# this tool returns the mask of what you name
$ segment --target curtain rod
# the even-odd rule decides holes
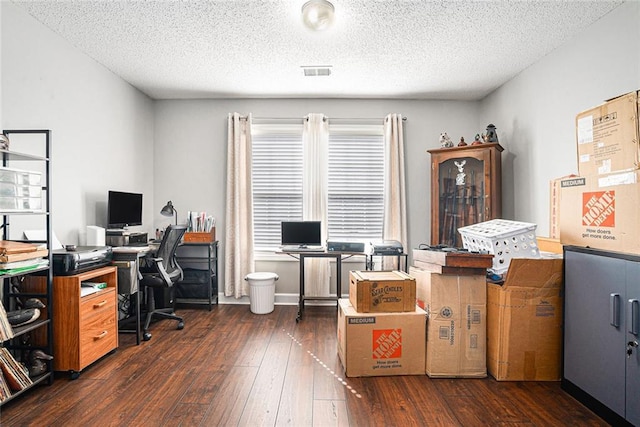
[[[330,119],[332,121],[344,121],[358,122],[374,121],[372,122],[384,121],[384,118],[380,119],[381,118],[330,118],[325,115],[324,120]],[[297,118],[292,118],[260,117],[255,117],[251,119],[253,122],[260,121],[290,121],[295,123],[299,120],[303,120],[303,121],[307,119],[307,117]],[[402,117],[402,121],[407,121],[407,117]]]

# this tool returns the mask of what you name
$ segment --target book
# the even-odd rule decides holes
[[[3,342],[10,339],[14,337],[14,332],[12,327],[8,320],[7,313],[1,301],[0,302],[0,341]]]
[[[29,252],[36,251],[40,245],[38,244],[19,242],[7,240],[0,240],[0,254],[4,255],[9,254]]]
[[[6,263],[34,259],[45,257],[48,255],[48,249],[42,248],[34,251],[25,252],[19,253],[10,253],[0,254],[0,263]]]
[[[4,375],[10,390],[15,391],[19,391],[24,389],[33,384],[31,379],[28,374],[28,370],[24,366],[17,362],[7,348],[0,347],[0,369]]]

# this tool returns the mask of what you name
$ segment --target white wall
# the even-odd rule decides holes
[[[500,143],[504,146],[503,159],[503,209],[504,217],[538,224],[538,235],[549,235],[549,180],[572,173],[577,173],[577,152],[575,136],[575,118],[578,113],[601,103],[605,100],[640,88],[640,2],[630,1],[615,9],[580,35],[527,69],[497,90],[481,102],[480,115],[483,123],[493,122],[497,126]]]
[[[153,221],[153,211],[161,209],[153,202],[153,101],[49,30],[12,3],[2,1],[0,7],[2,13],[1,35],[2,42],[1,105],[3,129],[52,129],[52,215],[54,230],[62,243],[83,243],[86,225],[106,226],[106,198],[108,189],[142,192],[145,196],[143,222],[151,229]]]
[[[575,171],[574,115],[608,98],[640,87],[639,55],[640,31],[640,2],[627,2],[580,35],[529,68],[480,102],[460,102],[405,100],[381,100],[285,99],[153,101],[65,42],[9,2],[0,2],[1,58],[0,119],[4,128],[48,128],[53,130],[53,217],[55,231],[64,243],[76,243],[86,224],[104,225],[107,189],[138,191],[145,193],[144,230],[151,231],[172,221],[157,213],[167,200],[173,201],[181,216],[188,210],[205,210],[218,217],[217,238],[224,243],[224,197],[226,182],[226,117],[229,112],[253,113],[256,117],[300,117],[311,112],[320,112],[332,117],[381,117],[395,111],[408,117],[405,127],[409,249],[429,240],[430,189],[428,149],[438,147],[438,134],[446,130],[456,142],[463,135],[469,141],[489,123],[496,124],[503,151],[503,216],[537,223],[540,236],[548,232],[548,180]],[[264,262],[258,268],[286,272],[278,283],[278,292],[297,293],[297,266],[293,263]],[[223,266],[224,244],[219,267]]]
[[[248,99],[235,100],[157,101],[156,106],[156,118],[155,197],[157,201],[172,200],[181,216],[188,210],[209,212],[217,218],[216,236],[221,243],[220,270],[224,265],[224,215],[225,209],[227,116],[229,112],[252,113],[254,117],[302,117],[310,112],[323,113],[331,118],[382,118],[389,113],[398,112],[409,118],[404,125],[409,238],[409,248],[416,247],[421,243],[429,243],[430,199],[430,159],[426,149],[437,148],[440,131],[447,131],[456,142],[463,135],[468,142],[477,133],[483,130],[477,126],[477,102],[397,100],[289,99]],[[256,268],[260,271],[273,271],[281,274],[276,288],[278,293],[297,293],[297,265],[284,262],[260,262]],[[164,226],[169,220],[158,215],[156,221]],[[223,283],[224,276],[222,270],[219,283]],[[346,276],[349,268],[344,268]]]

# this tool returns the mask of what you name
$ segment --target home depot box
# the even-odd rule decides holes
[[[639,113],[638,92],[631,92],[608,101],[596,107],[580,113],[576,116],[576,129],[578,156],[578,169],[581,176],[597,174],[605,174],[619,171],[630,170],[640,167],[640,152],[639,143],[640,127],[638,117]]]
[[[516,380],[557,381],[561,380],[563,300],[562,296],[563,278],[563,260],[558,258],[540,259],[527,259],[523,258],[512,260],[503,285],[487,283],[487,365],[489,374],[499,380]]]
[[[339,300],[337,335],[338,341],[338,353],[347,377],[387,376],[394,375],[425,375],[425,343],[426,315],[425,311],[415,306],[413,312],[391,313],[358,313],[347,298]]]
[[[412,266],[409,272],[416,280],[417,305],[425,308],[427,315],[427,329],[426,372],[430,377],[486,377],[486,274],[471,276],[438,274]]]
[[[364,313],[383,312],[411,312],[415,311],[416,290],[415,279],[402,271],[350,271],[350,277],[349,298],[356,311]]]
[[[640,254],[640,211],[638,207],[640,197],[639,170],[599,176],[593,175],[568,179],[561,182],[561,197],[560,240],[562,244],[571,244],[609,250]]]

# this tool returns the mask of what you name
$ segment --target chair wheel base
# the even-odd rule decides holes
[[[144,341],[148,341],[152,338],[152,334],[148,332],[144,332],[142,337]]]
[[[178,331],[179,330],[182,330],[184,327],[184,322],[182,321],[180,321],[177,326]]]

